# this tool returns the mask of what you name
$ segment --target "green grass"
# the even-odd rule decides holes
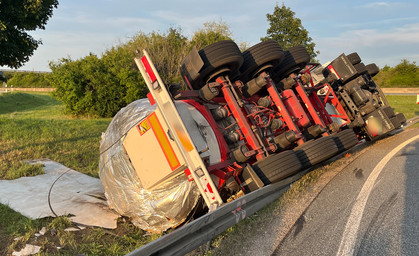
[[[419,104],[416,104],[417,96],[411,96],[391,95],[387,95],[386,97],[395,112],[403,113],[405,115],[406,119],[409,119],[419,115]],[[419,127],[419,123],[417,123],[413,125],[408,128],[415,128]]]
[[[2,93],[0,97],[0,179],[14,179],[24,176],[31,176],[43,173],[42,165],[29,165],[24,161],[42,158],[49,158],[76,170],[98,178],[99,144],[101,135],[106,129],[111,119],[103,119],[74,118],[63,114],[64,106],[50,95],[43,93]],[[19,250],[24,247],[25,243],[29,243],[42,246],[41,255],[123,255],[159,237],[159,235],[149,235],[129,222],[120,219],[116,230],[109,231],[97,228],[87,228],[81,231],[73,232],[63,231],[71,224],[66,217],[31,220],[14,211],[7,206],[0,204],[0,255],[10,255],[13,250]],[[34,234],[39,231],[42,227],[46,227],[48,231],[46,235],[35,239]],[[23,237],[18,241],[14,241],[15,237]],[[63,248],[57,251],[57,246]]]
[[[96,177],[98,176],[99,145],[101,133],[104,132],[111,119],[82,119],[69,117],[63,114],[64,106],[48,94],[19,93],[0,94],[0,179],[13,178],[17,178],[12,173],[25,173],[21,170],[31,169],[25,165],[24,160],[28,160],[42,158],[49,158],[76,170],[90,175]],[[40,172],[28,170],[28,174],[37,174]]]
[[[8,255],[11,253],[10,249],[14,248],[19,243],[23,244],[27,242],[34,233],[41,228],[43,224],[47,223],[47,219],[36,220],[32,220],[27,218],[19,213],[14,211],[7,206],[0,204],[0,255]],[[17,237],[21,237],[21,241],[15,241],[11,239]]]
[[[395,112],[399,112],[404,114],[408,120],[409,119],[413,117],[418,116],[419,116],[419,104],[416,104],[417,96],[409,96],[391,95],[387,95],[386,97],[389,102],[390,106],[392,106]]]

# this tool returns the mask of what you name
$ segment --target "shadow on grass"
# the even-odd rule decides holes
[[[0,95],[0,114],[6,114],[16,112],[21,112],[35,109],[39,107],[50,106],[57,106],[62,104],[54,98],[47,94],[33,94],[17,92],[15,93],[6,93]]]

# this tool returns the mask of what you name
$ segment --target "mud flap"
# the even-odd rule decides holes
[[[383,108],[380,108],[364,117],[365,122],[367,131],[368,131],[368,136],[372,139],[381,135],[383,135],[395,129],[395,128],[391,121],[386,114]]]
[[[243,170],[241,177],[242,184],[241,185],[246,191],[247,192],[251,192],[263,187],[265,185],[264,184],[257,174],[255,172],[251,166],[252,165],[247,164],[245,168]]]

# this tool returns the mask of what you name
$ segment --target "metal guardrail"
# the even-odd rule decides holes
[[[248,217],[268,204],[279,198],[290,186],[290,184],[299,179],[311,170],[308,169],[277,183],[271,184],[234,200],[178,229],[155,240],[131,252],[126,256],[173,255],[183,255],[204,244],[236,224],[240,221]]]

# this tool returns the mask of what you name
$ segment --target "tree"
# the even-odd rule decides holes
[[[191,46],[195,46],[198,50],[203,48],[213,43],[224,40],[231,40],[232,34],[229,25],[224,22],[221,19],[218,23],[214,21],[210,22],[206,22],[203,24],[203,28],[195,32],[191,40]]]
[[[42,42],[27,34],[26,31],[32,31],[38,29],[45,29],[45,26],[48,20],[52,15],[54,8],[57,8],[58,4],[58,0],[0,0],[0,66],[8,66],[11,68],[18,68],[28,61],[30,57]]]
[[[276,4],[273,14],[266,14],[267,18],[271,26],[267,30],[267,36],[260,39],[263,41],[271,40],[272,39],[278,41],[281,47],[285,50],[297,45],[302,45],[306,48],[310,55],[312,60],[314,60],[319,52],[314,50],[315,44],[312,40],[312,38],[308,36],[308,31],[303,27],[300,19],[295,17],[295,13],[290,8],[285,6],[283,3],[281,7]]]
[[[399,62],[399,64],[395,66],[395,70],[401,74],[410,75],[411,75],[417,72],[418,68],[415,61],[411,62],[405,59],[402,59],[400,64]]]

